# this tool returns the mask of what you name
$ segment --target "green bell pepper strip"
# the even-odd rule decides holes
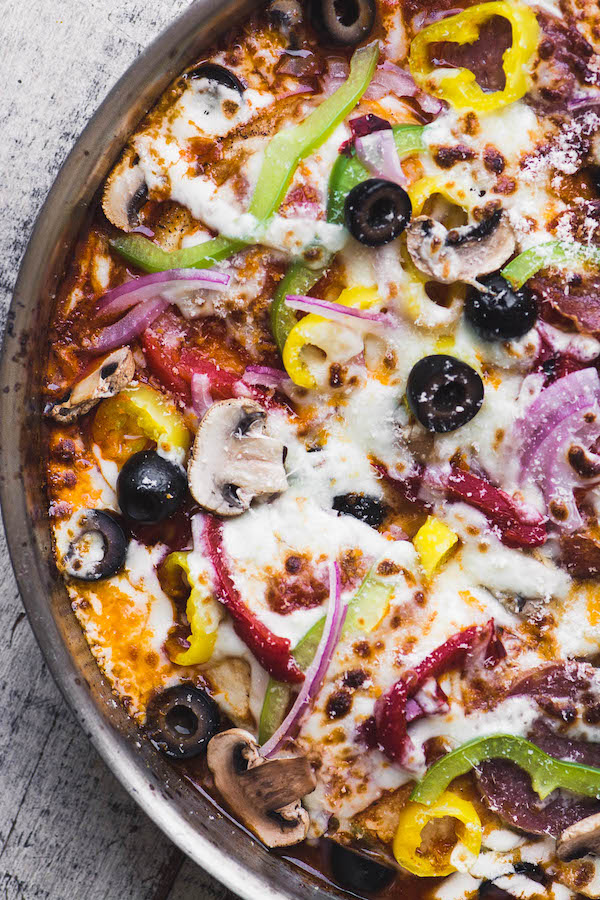
[[[600,248],[573,242],[553,241],[535,246],[525,251],[510,262],[501,270],[501,275],[517,290],[524,286],[525,282],[539,271],[550,266],[563,266],[575,263],[592,263],[600,266]]]
[[[468,772],[487,760],[500,758],[514,762],[530,775],[533,788],[542,800],[557,788],[563,788],[584,796],[600,798],[600,770],[577,763],[560,761],[550,756],[526,739],[511,735],[500,734],[474,739],[446,755],[433,765],[411,794],[410,800],[426,805],[434,804],[455,778]]]
[[[283,279],[279,284],[272,301],[270,309],[270,315],[271,329],[278,348],[281,353],[291,330],[298,321],[296,312],[285,304],[285,298],[288,294],[295,295],[306,295],[323,274],[323,270],[314,270],[310,269],[300,262],[296,262],[291,265]]]
[[[349,603],[342,635],[355,631],[370,631],[381,618],[391,598],[394,588],[393,583],[387,583],[373,576],[373,568],[361,584],[357,592]],[[292,695],[289,685],[271,678],[268,683],[262,708],[259,726],[259,744],[264,744],[275,732],[285,717]],[[314,657],[322,635],[326,617],[322,617],[309,630],[294,648],[293,655],[300,669],[304,671],[308,668]]]
[[[164,250],[140,234],[128,234],[112,239],[110,244],[126,261],[147,272],[154,273],[176,268],[209,268],[247,246],[246,242],[221,236],[198,245],[170,252]]]
[[[329,194],[327,216],[327,221],[332,224],[344,224],[344,207],[346,196],[355,186],[369,178],[369,173],[359,160],[353,148],[351,155],[341,153],[334,164],[329,181]],[[397,125],[392,128],[395,143],[399,156],[422,151],[426,149],[423,139],[425,126],[405,125]]]
[[[267,147],[263,162],[248,210],[260,223],[265,223],[281,204],[299,162],[323,143],[330,134],[354,107],[370,84],[379,57],[379,47],[377,41],[357,50],[351,60],[349,76],[343,85],[315,109],[301,124],[284,130],[274,136]],[[129,262],[148,272],[156,272],[174,268],[209,267],[247,246],[248,242],[223,236],[205,242],[196,246],[172,252],[166,252],[139,234],[119,236],[111,241],[111,246]]]

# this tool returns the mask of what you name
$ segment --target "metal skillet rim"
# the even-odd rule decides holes
[[[138,728],[114,699],[89,650],[71,608],[64,585],[53,567],[49,539],[49,520],[43,489],[42,415],[40,400],[41,367],[46,359],[47,329],[54,291],[94,195],[128,135],[174,77],[236,17],[244,15],[261,0],[197,0],[135,60],[96,111],[66,159],[39,214],[21,265],[8,315],[0,365],[0,499],[8,546],[19,589],[33,631],[51,672],[69,706],[97,751],[130,795],[176,845],[216,879],[247,900],[303,900],[340,896],[335,886],[330,891],[261,846],[204,800],[191,812],[175,799],[173,792],[186,800],[194,799],[181,774],[173,772],[146,741],[140,742]],[[206,815],[218,822],[214,827],[206,824]],[[199,826],[216,832],[200,834]]]

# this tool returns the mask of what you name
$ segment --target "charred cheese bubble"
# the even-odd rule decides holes
[[[414,537],[413,544],[419,555],[420,561],[426,575],[430,578],[435,572],[447,559],[459,540],[458,535],[443,522],[435,517],[430,516]]]

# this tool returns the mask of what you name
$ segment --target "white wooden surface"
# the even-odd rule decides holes
[[[232,896],[183,856],[141,812],[108,771],[73,720],[47,670],[27,622],[10,568],[4,537],[0,533],[0,899],[7,900],[225,900]],[[188,5],[189,0],[0,0],[0,322],[1,328],[27,238],[41,204],[72,144],[107,91],[143,48],[173,18]]]

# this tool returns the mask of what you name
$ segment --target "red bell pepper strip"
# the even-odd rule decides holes
[[[472,626],[454,635],[437,648],[413,669],[405,672],[389,691],[380,697],[376,704],[375,713],[377,744],[382,752],[391,760],[402,763],[411,745],[407,732],[407,702],[414,697],[428,679],[438,677],[453,668],[463,668],[471,656],[478,655],[483,651],[483,664],[488,667],[493,667],[506,653],[500,639],[496,634],[493,619],[484,626]]]
[[[290,640],[275,635],[251,613],[244,603],[229,573],[224,554],[222,530],[222,523],[214,517],[207,517],[205,529],[205,538],[209,555],[217,577],[219,598],[233,619],[235,631],[272,678],[286,683],[298,683],[304,680],[304,674],[299,668],[290,650]]]
[[[460,500],[476,508],[485,514],[498,531],[501,541],[509,547],[531,547],[543,545],[547,538],[545,519],[535,511],[524,512],[508,494],[473,473],[454,468],[449,474],[442,477],[442,482],[447,492],[453,499]]]

